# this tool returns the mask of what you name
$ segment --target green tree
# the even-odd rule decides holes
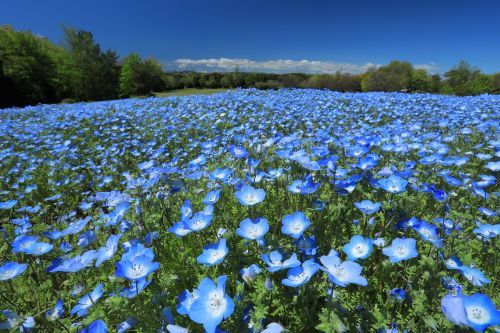
[[[149,94],[155,91],[160,91],[165,89],[166,85],[163,70],[161,64],[156,60],[152,58],[143,61],[138,54],[133,53],[123,59],[120,75],[120,96],[125,97],[133,95],[142,95]]]
[[[99,100],[117,98],[119,90],[119,74],[118,57],[114,51],[103,52],[98,44],[94,40],[91,32],[64,27],[65,41],[65,47],[69,53],[69,59],[65,64],[66,72],[70,82],[71,95],[78,100]]]
[[[408,90],[411,88],[411,84],[414,71],[413,67],[410,62],[398,61],[391,61],[388,65],[375,69],[369,69],[365,74],[361,83],[363,91],[387,91],[385,92]]]
[[[46,103],[57,102],[65,95],[65,85],[64,78],[60,64],[69,56],[63,49],[53,44],[45,38],[33,35],[30,31],[16,31],[9,26],[1,26],[0,31],[0,73],[2,85],[2,95],[0,99],[1,106],[34,104],[42,102]]]

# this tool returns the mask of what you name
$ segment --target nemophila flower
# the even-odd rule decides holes
[[[168,333],[189,333],[189,331],[188,329],[177,325],[169,324],[166,326]]]
[[[400,302],[404,301],[406,297],[406,293],[403,289],[399,288],[395,288],[390,291],[390,296],[395,299],[395,300]]]
[[[240,190],[235,192],[235,197],[237,198],[241,205],[246,206],[251,206],[257,204],[265,200],[266,195],[265,191],[262,189],[255,189],[252,187],[248,185],[243,185]]]
[[[193,212],[193,211],[190,200],[186,200],[183,204],[180,209],[182,219],[190,218],[192,216]]]
[[[124,333],[129,331],[136,327],[137,321],[135,318],[129,317],[123,322],[116,326],[116,333]]]
[[[465,311],[467,319],[467,326],[471,327],[477,332],[483,332],[489,327],[494,326],[500,324],[500,311],[496,309],[495,305],[489,297],[481,293],[477,293],[469,296],[463,296],[463,304]]]
[[[112,257],[116,252],[118,245],[119,240],[122,236],[123,235],[119,234],[117,235],[110,235],[104,247],[102,247],[98,250],[97,257],[95,264],[95,267],[99,267],[103,262],[112,258]]]
[[[78,317],[81,317],[87,314],[87,310],[93,305],[100,299],[104,292],[103,288],[103,284],[98,284],[94,289],[93,291],[88,294],[84,296],[78,301],[77,305],[73,307],[70,313],[72,315],[77,314]]]
[[[497,162],[490,161],[485,165],[485,169],[486,168],[492,171],[499,171],[500,169],[500,161],[495,161]]]
[[[197,323],[202,324],[207,333],[215,333],[217,327],[223,320],[228,318],[234,311],[235,305],[230,296],[225,293],[225,288],[227,277],[224,275],[217,278],[217,285],[210,278],[204,278],[197,289],[197,297],[191,305],[190,308],[189,315],[190,319]]]
[[[108,332],[106,324],[103,320],[102,320],[99,319],[94,321],[90,324],[84,329],[78,332],[81,333],[106,333]]]
[[[273,251],[269,254],[261,254],[261,258],[268,266],[266,269],[270,272],[275,272],[284,269],[286,269],[298,266],[301,264],[298,260],[296,254],[294,253],[287,259],[283,261],[283,255],[278,251]]]
[[[299,238],[303,233],[310,225],[311,223],[304,213],[297,211],[297,212],[283,216],[282,223],[281,232],[294,238]]]
[[[446,201],[448,198],[448,196],[445,191],[437,189],[436,189],[434,185],[429,185],[427,189],[427,192],[431,193],[436,200],[440,202]]]
[[[133,281],[143,279],[156,270],[161,266],[158,262],[153,262],[154,256],[152,249],[146,248],[140,244],[138,244],[133,246],[123,255],[121,259],[116,265],[116,269],[115,276],[124,278]]]
[[[401,261],[410,259],[419,256],[416,247],[416,243],[415,239],[411,238],[397,238],[392,241],[391,246],[383,248],[383,254],[389,257],[389,261],[392,263],[397,263]]]
[[[197,262],[208,266],[212,266],[218,264],[223,261],[229,250],[226,244],[226,239],[222,238],[216,243],[212,243],[204,247],[202,254],[197,257]]]
[[[318,270],[320,266],[311,259],[304,262],[301,266],[297,266],[289,269],[287,273],[287,278],[283,279],[282,282],[283,285],[291,287],[297,287],[307,283]]]
[[[291,185],[288,186],[288,190],[293,193],[304,194],[311,194],[317,191],[321,184],[319,183],[314,183],[311,175],[307,175],[304,180],[297,180],[293,181]]]
[[[249,156],[249,154],[247,150],[243,147],[241,146],[237,146],[232,144],[228,146],[228,150],[234,157],[239,158],[245,158]]]
[[[439,255],[441,259],[442,259],[447,269],[457,270],[461,269],[462,266],[463,268],[463,264],[459,258],[455,256],[450,256],[450,258],[446,259],[445,260],[443,256],[440,252]]]
[[[358,160],[357,164],[356,162],[356,167],[362,170],[370,170],[377,166],[378,164],[379,159],[374,158],[374,156],[368,156]]]
[[[265,218],[258,218],[254,219],[246,218],[239,224],[239,228],[236,229],[236,234],[245,239],[250,240],[257,240],[261,239],[267,233],[269,229],[269,224]]]
[[[84,248],[90,245],[94,242],[96,238],[96,234],[95,232],[91,230],[87,230],[87,231],[79,235],[77,243],[78,246]]]
[[[216,191],[212,191],[208,192],[203,201],[203,204],[215,204],[219,199],[221,190],[214,190]]]
[[[15,238],[15,239],[11,244],[13,253],[28,253],[33,246],[37,241],[39,237],[38,236],[20,235]]]
[[[316,243],[315,236],[313,235],[309,237],[306,237],[303,235],[293,242],[298,246],[299,251],[303,254],[307,256],[315,256],[317,252],[318,247]]]
[[[442,247],[442,241],[439,237],[437,227],[425,221],[420,221],[420,222],[413,226],[413,229],[418,232],[422,239],[429,242],[435,246],[435,247],[440,248]]]
[[[198,290],[194,289],[192,293],[187,290],[185,290],[178,296],[177,301],[178,303],[176,309],[179,314],[188,315],[192,304],[198,296]]]
[[[285,328],[278,323],[274,322],[272,322],[267,325],[265,329],[260,332],[263,333],[280,333],[286,330],[285,329]]]
[[[81,270],[92,265],[98,254],[97,250],[90,250],[80,255],[78,255],[72,258],[67,259],[61,258],[56,259],[47,267],[46,271],[51,273],[60,272],[73,273]]]
[[[182,222],[178,222],[174,223],[175,224],[166,230],[174,234],[178,237],[182,237],[194,231],[188,228],[187,228],[185,223],[181,221]]]
[[[205,212],[197,212],[190,218],[183,220],[184,226],[188,229],[196,232],[200,231],[204,229],[210,225],[213,218],[213,215],[207,215],[203,213]]]
[[[392,175],[387,178],[385,178],[378,180],[378,183],[380,187],[381,188],[388,192],[395,194],[401,193],[405,191],[408,183],[408,181],[403,178],[400,177],[395,175]]]
[[[351,238],[350,242],[343,247],[343,252],[348,256],[348,260],[354,261],[358,259],[364,259],[368,257],[371,253],[373,246],[373,241],[368,237],[364,237],[360,235],[356,235]]]
[[[53,249],[53,245],[43,242],[35,242],[25,253],[33,255],[38,256],[45,254],[49,252]]]
[[[489,217],[493,217],[497,216],[497,213],[494,211],[488,208],[484,207],[479,207],[478,210],[480,212],[486,216]]]
[[[451,290],[459,290],[457,289],[462,287],[457,283],[455,279],[452,278],[447,276],[444,276],[440,278],[441,285],[442,284],[446,289]]]
[[[365,278],[360,275],[363,267],[356,263],[351,261],[347,261],[341,262],[341,261],[336,251],[332,250],[327,256],[321,256],[320,259],[322,265],[321,269],[327,273],[330,280],[332,282],[339,286],[344,287],[350,284],[357,284],[362,286],[366,286],[369,282]]]
[[[482,224],[477,221],[476,222],[476,226],[478,227],[473,230],[474,235],[475,234],[479,236],[478,237],[485,240],[489,240],[497,237],[500,233],[500,224],[494,224],[496,225],[488,224]]]
[[[369,215],[378,212],[381,206],[381,203],[373,203],[372,201],[368,200],[362,200],[364,201],[354,203],[355,206],[363,213]]]
[[[215,172],[212,173],[212,177],[216,179],[221,181],[225,181],[229,179],[231,176],[233,172],[231,169],[227,168],[221,169],[223,168],[219,168],[213,171]]]
[[[249,283],[253,282],[253,281],[257,275],[261,273],[262,271],[259,266],[255,265],[257,264],[253,264],[248,267],[244,268],[240,270],[240,274],[245,282]]]
[[[25,318],[24,318],[13,312],[9,310],[3,310],[2,313],[6,320],[0,323],[0,330],[10,330],[11,333],[14,329],[18,327],[20,332],[32,332],[35,327],[35,322],[34,318],[30,316]]]
[[[1,202],[0,203],[0,209],[5,210],[7,210],[12,208],[19,202],[16,200],[7,200],[9,201]]]
[[[488,284],[492,281],[485,277],[484,273],[480,271],[481,270],[463,265],[458,268],[458,269],[463,276],[471,283],[476,287],[480,287],[484,284]]]
[[[62,317],[62,316],[64,312],[64,307],[63,303],[61,299],[58,299],[54,307],[46,311],[46,319],[50,321],[54,321]]]
[[[27,268],[29,266],[26,264],[20,264],[16,262],[7,262],[0,266],[0,281],[4,281],[12,279],[23,273]]]

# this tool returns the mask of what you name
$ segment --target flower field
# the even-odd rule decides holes
[[[500,168],[500,96],[459,97],[392,93],[339,93],[317,90],[291,90],[261,91],[249,89],[204,96],[134,99],[89,103],[50,105],[0,110],[0,312],[0,331],[33,332],[392,332],[493,332],[500,323],[500,289],[499,226],[500,190],[497,181]]]

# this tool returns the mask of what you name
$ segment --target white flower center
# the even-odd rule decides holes
[[[206,305],[207,311],[215,317],[216,316],[220,316],[224,311],[227,305],[227,303],[225,299],[223,294],[217,291],[212,291],[208,296]]]
[[[466,311],[468,320],[477,324],[485,324],[489,322],[490,320],[490,316],[489,312],[485,309],[479,306],[470,306],[465,308]]]
[[[395,251],[396,256],[401,257],[405,257],[408,253],[408,249],[402,246],[400,246],[396,248]]]

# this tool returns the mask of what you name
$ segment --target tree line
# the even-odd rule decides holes
[[[345,92],[386,91],[424,92],[461,95],[500,94],[500,73],[488,75],[462,61],[441,76],[437,74],[431,75],[424,69],[414,67],[411,63],[403,61],[393,61],[387,65],[371,69],[361,74],[350,74],[338,72],[334,74],[311,74],[297,73],[281,74],[242,72],[236,68],[233,72],[216,73],[180,72],[164,72],[162,65],[154,58],[143,59],[137,54],[131,54],[121,59],[114,50],[103,50],[95,40],[91,32],[64,27],[64,42],[58,45],[29,31],[17,31],[9,26],[0,26],[0,107],[21,106],[42,103],[103,100],[145,95],[163,91],[187,88],[247,88],[252,87],[260,89],[297,88],[307,88],[328,89]]]

